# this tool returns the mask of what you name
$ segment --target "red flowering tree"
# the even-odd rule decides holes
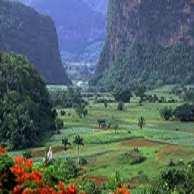
[[[2,166],[0,166],[0,193],[5,191],[14,194],[77,194],[78,192],[75,186],[74,185],[70,185],[66,187],[65,187],[64,183],[60,182],[56,185],[52,187],[44,182],[42,173],[38,171],[33,169],[33,161],[20,156],[15,157],[14,161],[7,155],[6,150],[0,147],[0,159]],[[6,182],[12,186],[8,187],[7,187],[5,183]]]

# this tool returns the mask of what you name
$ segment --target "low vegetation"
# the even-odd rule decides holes
[[[23,57],[3,55],[1,71],[5,71],[2,67],[11,64],[10,68],[16,75],[16,84],[21,78],[24,85],[17,87],[11,81],[9,71],[6,71],[6,79],[0,82],[2,86],[0,99],[4,112],[0,112],[5,120],[1,120],[0,131],[5,132],[5,126],[10,128],[11,135],[17,138],[18,146],[11,143],[10,138],[2,139],[1,146],[7,146],[9,154],[1,147],[0,162],[0,189],[4,192],[15,192],[24,193],[28,191],[43,194],[40,192],[65,194],[72,193],[105,194],[109,193],[120,194],[163,193],[170,194],[174,193],[185,194],[193,192],[193,148],[194,144],[193,119],[193,105],[191,101],[186,101],[183,94],[185,90],[181,88],[181,92],[174,92],[174,86],[167,86],[153,90],[149,90],[141,87],[136,90],[131,89],[114,91],[114,95],[107,93],[83,93],[75,88],[63,89],[56,87],[48,92],[44,83]],[[35,132],[33,128],[27,129],[38,121],[40,133],[27,136],[27,132]],[[13,90],[24,101],[19,101],[15,96],[10,99],[13,101],[7,101],[9,92]],[[28,70],[35,73],[28,80],[24,79]],[[35,140],[33,135],[38,135],[37,143],[26,144],[26,141]],[[30,100],[33,102],[33,106],[24,106],[23,102]],[[14,68],[15,61],[21,64],[22,68]],[[16,116],[14,111],[18,110],[16,104],[22,107]],[[48,130],[46,121],[52,123],[52,128]],[[60,92],[59,100],[55,101],[54,96]],[[33,91],[27,88],[33,85]],[[14,113],[11,118],[10,111]],[[25,129],[23,134],[20,129]],[[42,118],[41,122],[36,118]],[[49,93],[52,99],[50,102]],[[35,112],[30,111],[35,108]],[[26,164],[29,165],[26,170]],[[36,87],[32,84],[36,83]],[[16,124],[20,124],[18,128]]]

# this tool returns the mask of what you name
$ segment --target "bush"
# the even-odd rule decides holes
[[[66,115],[66,111],[62,110],[61,110],[60,114],[62,115],[60,116],[65,116]]]
[[[82,189],[83,190],[85,194],[101,194],[102,192],[100,188],[93,182],[89,180],[84,180],[81,185]]]
[[[163,108],[159,111],[162,118],[167,121],[171,119],[173,116],[173,111],[171,107],[165,107]]]
[[[159,180],[156,180],[154,184],[151,185],[150,190],[150,194],[156,194],[154,193],[163,194],[169,194],[173,193],[182,194],[189,194],[194,192],[194,174],[193,176],[194,169],[193,162],[191,162],[187,164],[182,163],[180,164],[176,164],[174,163],[167,168],[162,171],[158,179]]]
[[[130,102],[132,95],[131,90],[129,89],[124,89],[120,87],[118,87],[114,89],[113,94],[114,97],[117,102],[130,103]]]
[[[56,120],[56,129],[59,130],[64,128],[64,123],[62,119],[58,118]]]
[[[24,154],[22,154],[24,158],[28,159],[32,158],[32,152],[29,150],[26,151],[22,153]]]
[[[86,158],[82,157],[81,156],[79,163],[79,164],[83,166],[88,164],[88,162]]]
[[[122,111],[124,110],[124,103],[123,102],[119,102],[117,108],[117,110]]]
[[[75,178],[78,176],[79,170],[77,166],[73,160],[69,159],[63,160],[65,159],[59,159],[55,161],[54,162],[54,163],[49,166],[48,167],[45,171],[44,174],[44,178],[47,183],[53,185],[57,184],[60,181],[68,182],[70,179]]]
[[[194,105],[186,104],[179,106],[174,110],[174,114],[175,118],[183,122],[194,121]]]
[[[123,182],[119,172],[117,170],[114,175],[111,177],[110,178],[106,186],[108,189],[114,190],[119,187],[121,187],[122,183]]]
[[[127,152],[122,155],[122,159],[126,162],[128,162],[132,165],[141,163],[145,161],[146,160],[146,156],[145,158],[141,152],[140,152],[138,148],[133,148],[135,149],[128,151],[130,152]]]
[[[1,193],[8,193],[7,191],[11,190],[11,188],[12,190],[15,184],[15,177],[11,172],[10,168],[12,167],[14,163],[11,157],[10,157],[6,154],[1,155],[0,153],[0,190],[1,191],[3,192]],[[1,190],[2,189],[3,187],[3,190]]]

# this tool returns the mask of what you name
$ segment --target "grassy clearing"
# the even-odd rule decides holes
[[[163,106],[170,106],[174,108],[182,102],[172,104],[166,103],[144,103],[142,107],[138,104],[137,99],[133,99],[131,104],[125,104],[125,111],[117,111],[117,103],[108,104],[108,108],[104,108],[104,104],[97,104],[91,101],[88,107],[88,116],[83,119],[79,118],[72,109],[65,109],[66,113],[70,113],[70,116],[67,115],[62,117],[66,128],[61,130],[60,134],[56,134],[51,137],[46,139],[43,143],[43,147],[31,149],[35,160],[41,160],[45,153],[45,147],[52,145],[55,157],[63,157],[67,156],[75,158],[77,157],[77,153],[76,146],[72,144],[70,148],[67,152],[64,152],[61,142],[63,136],[67,136],[72,143],[75,135],[78,134],[83,137],[85,145],[81,149],[81,157],[88,159],[88,164],[83,167],[84,171],[84,176],[107,179],[113,175],[116,171],[120,172],[121,177],[125,180],[132,182],[137,179],[139,184],[139,174],[143,174],[150,179],[154,178],[167,163],[172,159],[176,161],[181,160],[188,161],[194,158],[194,123],[182,123],[178,121],[163,121],[160,116],[159,111]],[[141,153],[146,157],[145,161],[139,164],[131,165],[120,157],[125,153],[134,148],[134,147],[138,147]],[[111,121],[112,117],[116,118],[119,124],[119,128],[118,133],[115,133],[114,129],[98,129],[97,119],[103,118]],[[151,91],[150,94],[158,93],[156,94],[167,97],[174,97],[169,91],[169,87],[161,88],[163,89]],[[138,129],[137,122],[140,116],[144,117],[146,121],[146,125],[144,129]],[[11,154],[18,154],[18,151]]]

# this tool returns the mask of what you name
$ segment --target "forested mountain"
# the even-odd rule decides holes
[[[0,51],[12,52],[16,53],[21,54],[27,57],[31,63],[35,65],[37,69],[45,79],[48,83],[61,84],[71,84],[66,74],[61,62],[58,46],[57,35],[55,27],[53,22],[50,17],[41,15],[33,9],[22,4],[21,3],[4,0],[0,0]]]
[[[96,61],[100,53],[105,37],[105,26],[106,16],[107,0],[52,0],[19,0],[31,6],[40,12],[52,17],[55,23],[58,32],[60,49],[64,61]]]
[[[189,84],[194,82],[194,14],[194,2],[191,0],[153,0],[125,0],[121,1],[115,0],[109,0],[108,21],[108,35],[105,46],[99,61],[96,73],[96,78],[92,80],[92,84],[104,87],[113,88],[116,83],[128,87],[137,83],[138,82],[149,85],[154,85],[180,83]]]

